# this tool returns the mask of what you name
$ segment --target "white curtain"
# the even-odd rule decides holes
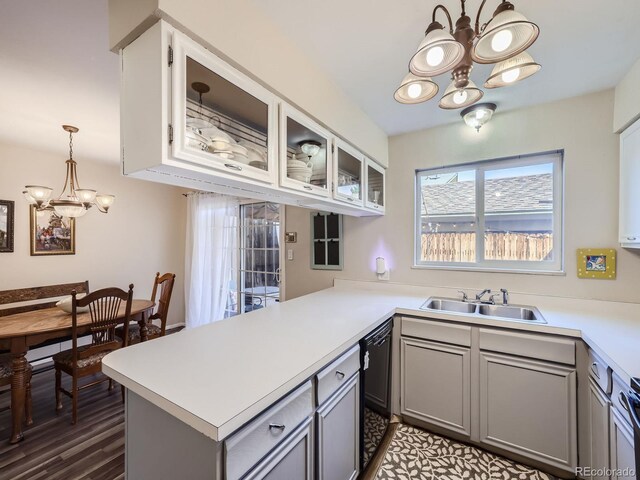
[[[190,193],[188,197],[188,213],[186,229],[185,280],[186,328],[192,328],[223,319],[237,260],[238,199],[230,196],[211,194]]]

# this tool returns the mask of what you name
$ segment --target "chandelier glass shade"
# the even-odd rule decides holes
[[[449,110],[463,108],[472,105],[483,97],[483,91],[478,88],[473,81],[469,80],[467,86],[462,88],[457,88],[454,82],[449,85],[439,103],[440,108]]]
[[[525,50],[535,42],[539,34],[539,27],[515,10],[513,4],[506,0],[502,0],[489,21],[481,26],[480,21],[482,12],[487,0],[482,0],[477,13],[474,27],[465,9],[466,0],[460,0],[462,9],[461,15],[454,24],[447,8],[440,4],[434,8],[431,21],[423,39],[409,63],[410,74],[405,77],[394,93],[395,100],[404,104],[414,104],[429,100],[437,94],[437,86],[432,77],[450,72],[452,81],[441,98],[439,106],[444,109],[454,109],[468,107],[483,97],[483,92],[473,82],[470,77],[474,67],[474,62],[481,64],[496,64],[484,87],[495,88],[511,85],[536,73],[541,68]],[[440,10],[445,14],[448,22],[448,30],[436,20],[436,14]]]
[[[66,162],[66,172],[65,183],[61,195],[51,200],[53,189],[44,186],[30,185],[25,186],[23,193],[25,199],[39,210],[54,210],[57,215],[67,217],[75,218],[83,216],[94,204],[100,212],[107,213],[115,198],[113,195],[103,194],[97,194],[96,190],[79,188],[77,173],[77,164],[73,157],[73,134],[79,132],[78,128],[68,125],[63,125],[63,129],[69,133],[69,158]]]
[[[398,102],[406,104],[414,104],[423,102],[432,98],[438,93],[439,86],[428,77],[420,77],[408,72],[402,81],[400,86],[394,94],[394,97]]]
[[[526,52],[522,52],[521,54],[496,64],[484,85],[486,89],[497,88],[507,86],[531,76],[541,69],[541,66],[535,62],[531,56]]]

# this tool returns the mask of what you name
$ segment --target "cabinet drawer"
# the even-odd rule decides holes
[[[593,380],[607,395],[611,393],[612,384],[611,375],[611,369],[604,360],[603,360],[590,348],[588,353],[589,359],[589,375]]]
[[[454,325],[441,322],[410,318],[402,318],[401,332],[402,336],[407,336],[419,338],[456,345],[470,347],[471,343],[471,327],[462,325]]]
[[[316,375],[317,387],[317,405],[321,405],[338,389],[350,379],[352,375],[358,371],[360,367],[360,346],[356,345],[336,360],[322,370]]]
[[[497,331],[480,328],[479,345],[481,350],[500,352],[520,356],[570,365],[575,365],[575,342],[569,339],[557,338],[546,335],[524,334],[512,332]]]
[[[629,415],[626,409],[626,406],[623,402],[622,395],[623,393],[627,394],[629,392],[630,388],[623,380],[614,373],[612,373],[612,380],[611,403],[622,416],[624,417],[625,421],[629,422]],[[630,424],[627,425],[631,428]]]
[[[312,385],[309,380],[302,386],[278,402],[225,441],[225,452],[226,480],[235,480],[240,478],[270,451],[286,438],[313,412]]]

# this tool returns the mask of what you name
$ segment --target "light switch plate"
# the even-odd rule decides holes
[[[292,249],[288,249],[287,252],[287,259],[291,261],[294,257],[293,251]]]

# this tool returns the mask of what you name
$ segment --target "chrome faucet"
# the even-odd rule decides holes
[[[462,297],[461,301],[463,302],[467,302],[468,300],[468,296],[466,292],[462,290],[458,290],[458,293],[460,293]]]
[[[504,305],[508,305],[509,298],[509,294],[507,289],[503,288],[501,288],[500,291],[502,294],[502,304]]]
[[[477,294],[476,295],[475,297],[477,302],[483,302],[482,298],[487,294],[491,294],[491,289],[484,289],[483,291]]]

